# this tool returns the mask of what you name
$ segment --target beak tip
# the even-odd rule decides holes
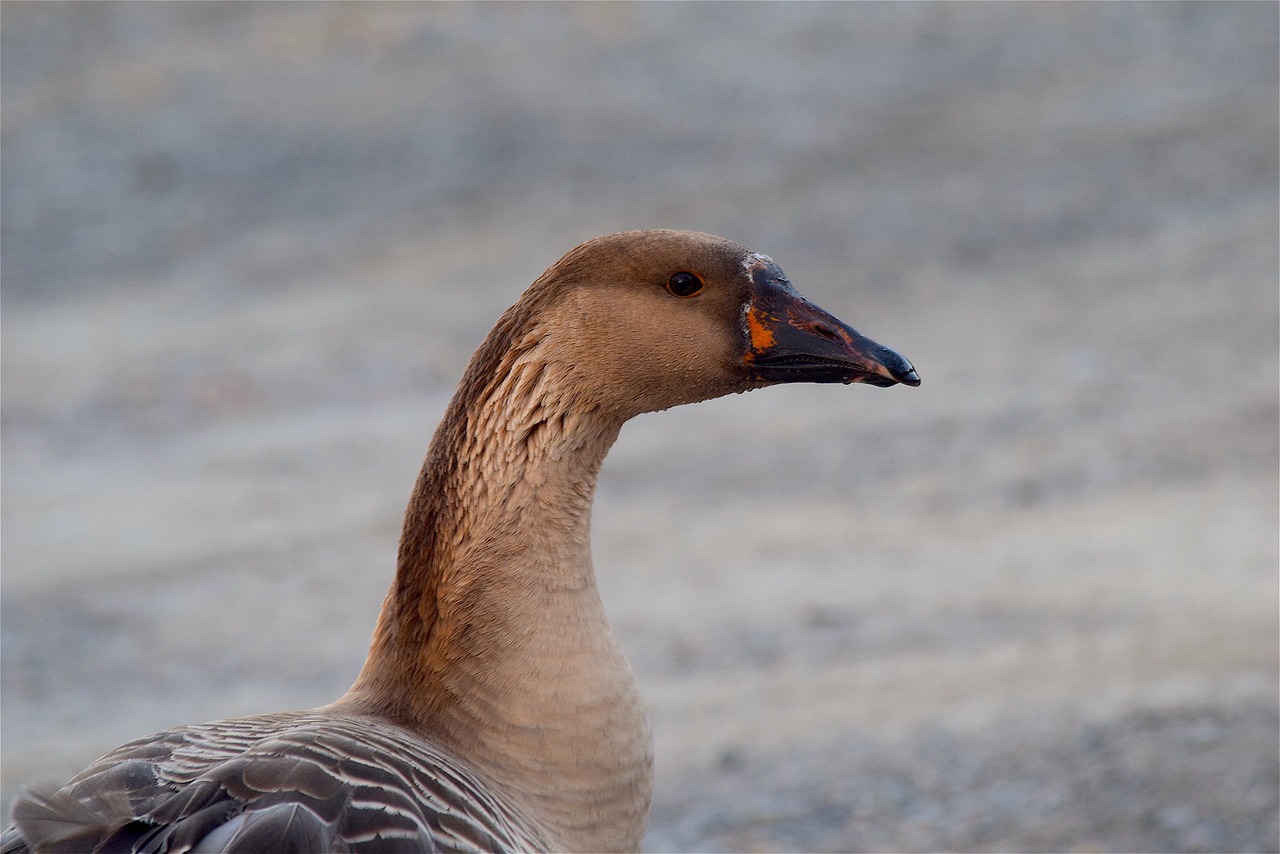
[[[888,347],[879,347],[878,360],[880,365],[889,378],[898,383],[916,388],[922,382],[913,364],[900,353]]]

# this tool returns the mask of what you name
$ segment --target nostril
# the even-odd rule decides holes
[[[836,331],[826,324],[816,321],[807,325],[807,330],[822,337],[834,342],[840,342],[842,339]]]

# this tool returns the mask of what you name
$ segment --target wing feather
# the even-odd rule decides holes
[[[371,718],[306,712],[235,719],[166,731],[116,748],[59,790],[33,789],[18,798],[13,809],[14,824],[0,841],[4,854],[47,851],[128,852],[279,851],[334,852],[547,850],[553,846],[529,819],[476,773],[413,733]]]

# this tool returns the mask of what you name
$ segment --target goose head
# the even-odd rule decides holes
[[[572,378],[568,382],[597,409],[625,417],[781,383],[805,382],[918,386],[921,380],[910,362],[896,351],[876,343],[799,294],[773,260],[734,242],[703,233],[660,230],[621,232],[590,240],[567,253],[532,286],[520,304],[537,305],[538,325],[557,364]]]

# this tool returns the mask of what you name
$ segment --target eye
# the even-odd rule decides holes
[[[675,296],[685,298],[697,295],[703,288],[703,281],[696,275],[686,272],[678,272],[671,277],[666,286],[667,290]]]

